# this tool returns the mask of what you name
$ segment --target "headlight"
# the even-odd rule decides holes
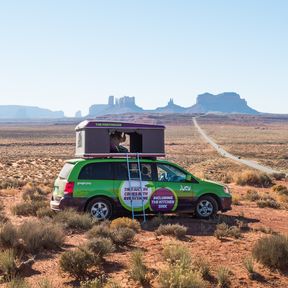
[[[228,186],[224,186],[224,192],[228,194],[232,194],[231,193]]]

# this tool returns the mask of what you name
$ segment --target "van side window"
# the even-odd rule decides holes
[[[161,182],[185,182],[186,180],[186,173],[175,167],[170,165],[157,163],[158,181]]]
[[[113,164],[115,171],[115,180],[128,180],[128,177],[127,164],[123,162],[124,163],[119,162],[121,163],[113,163]]]
[[[92,163],[84,166],[81,170],[78,177],[79,180],[113,180],[114,173],[113,172],[111,163]]]
[[[143,181],[155,181],[156,177],[153,168],[153,164],[149,163],[142,163],[140,164],[141,168],[141,176]],[[123,162],[124,163],[113,163],[115,166],[115,180],[129,180],[128,175],[127,164]],[[131,162],[129,163],[130,171],[130,176],[132,180],[138,180],[139,178],[138,164],[135,162]]]

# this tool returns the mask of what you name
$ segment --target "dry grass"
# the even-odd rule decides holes
[[[121,217],[116,219],[111,222],[110,227],[112,229],[124,228],[129,228],[135,231],[135,232],[139,232],[141,229],[140,223],[137,220],[125,217]]]
[[[241,186],[245,186],[246,185],[256,187],[265,187],[263,188],[271,187],[273,184],[273,182],[271,178],[266,174],[259,172],[253,171],[247,170],[249,171],[245,171],[238,175],[236,179],[236,183]]]
[[[187,227],[184,226],[179,224],[167,224],[165,225],[161,224],[155,231],[155,233],[157,236],[162,235],[172,236],[177,238],[178,239],[183,239],[186,235],[187,231]]]
[[[258,240],[253,248],[252,254],[255,259],[268,267],[283,270],[287,269],[288,265],[288,236],[282,235],[271,235],[273,236],[268,236]]]

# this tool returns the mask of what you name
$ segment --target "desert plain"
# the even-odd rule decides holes
[[[78,278],[62,270],[60,263],[63,253],[77,249],[88,241],[87,230],[99,223],[92,223],[90,227],[85,229],[63,226],[63,243],[56,248],[50,249],[44,247],[35,251],[29,249],[22,255],[15,256],[16,270],[15,275],[9,276],[3,266],[0,270],[2,277],[1,287],[81,287],[131,287],[163,287],[163,274],[172,264],[165,257],[165,247],[172,245],[183,246],[191,259],[191,267],[201,259],[209,271],[209,275],[203,278],[203,286],[184,286],[182,287],[288,287],[288,267],[279,269],[265,265],[252,257],[252,251],[259,239],[276,235],[288,235],[288,196],[286,192],[288,185],[286,174],[288,173],[288,117],[240,116],[218,116],[208,115],[199,118],[198,123],[216,143],[231,153],[245,159],[250,159],[279,171],[278,175],[268,175],[264,184],[257,180],[261,173],[219,155],[200,135],[188,117],[175,121],[167,121],[166,138],[166,147],[167,159],[177,163],[196,176],[214,181],[225,183],[232,192],[233,202],[232,210],[226,213],[220,213],[211,220],[196,219],[190,214],[180,215],[150,216],[137,232],[129,245],[121,245],[105,255],[99,264],[89,270],[88,274]],[[12,225],[18,227],[28,222],[53,223],[54,215],[48,212],[44,215],[32,212],[22,213],[14,207],[30,201],[27,191],[41,189],[48,207],[54,182],[66,159],[74,158],[75,146],[75,127],[77,123],[0,123],[0,187],[2,234],[4,225]],[[163,235],[155,233],[160,223],[184,225],[187,229],[185,237],[175,239],[175,235]],[[133,264],[132,255],[135,250],[140,250],[145,268],[145,281],[138,281],[131,272]],[[227,226],[224,230],[232,227],[237,233],[218,235],[217,230],[223,222]],[[95,278],[104,279],[101,286],[87,286],[84,282]],[[220,286],[219,278],[222,270],[226,270],[227,286]],[[20,269],[21,263],[33,258],[32,264]],[[159,116],[155,121],[166,124],[166,119]],[[2,253],[7,249],[0,235]],[[247,269],[249,262],[253,267],[253,276]],[[248,176],[258,181],[246,181]],[[14,276],[23,282],[15,282]],[[25,246],[19,235],[20,244]]]

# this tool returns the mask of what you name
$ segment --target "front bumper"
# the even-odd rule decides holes
[[[70,209],[68,208],[74,209],[80,212],[84,211],[86,202],[87,199],[70,197],[63,197],[59,200],[54,200],[52,196],[52,198],[50,202],[50,207],[52,210],[59,211],[66,209]]]
[[[221,211],[224,212],[230,210],[232,210],[232,197],[222,197],[224,198],[220,198],[221,204]]]

